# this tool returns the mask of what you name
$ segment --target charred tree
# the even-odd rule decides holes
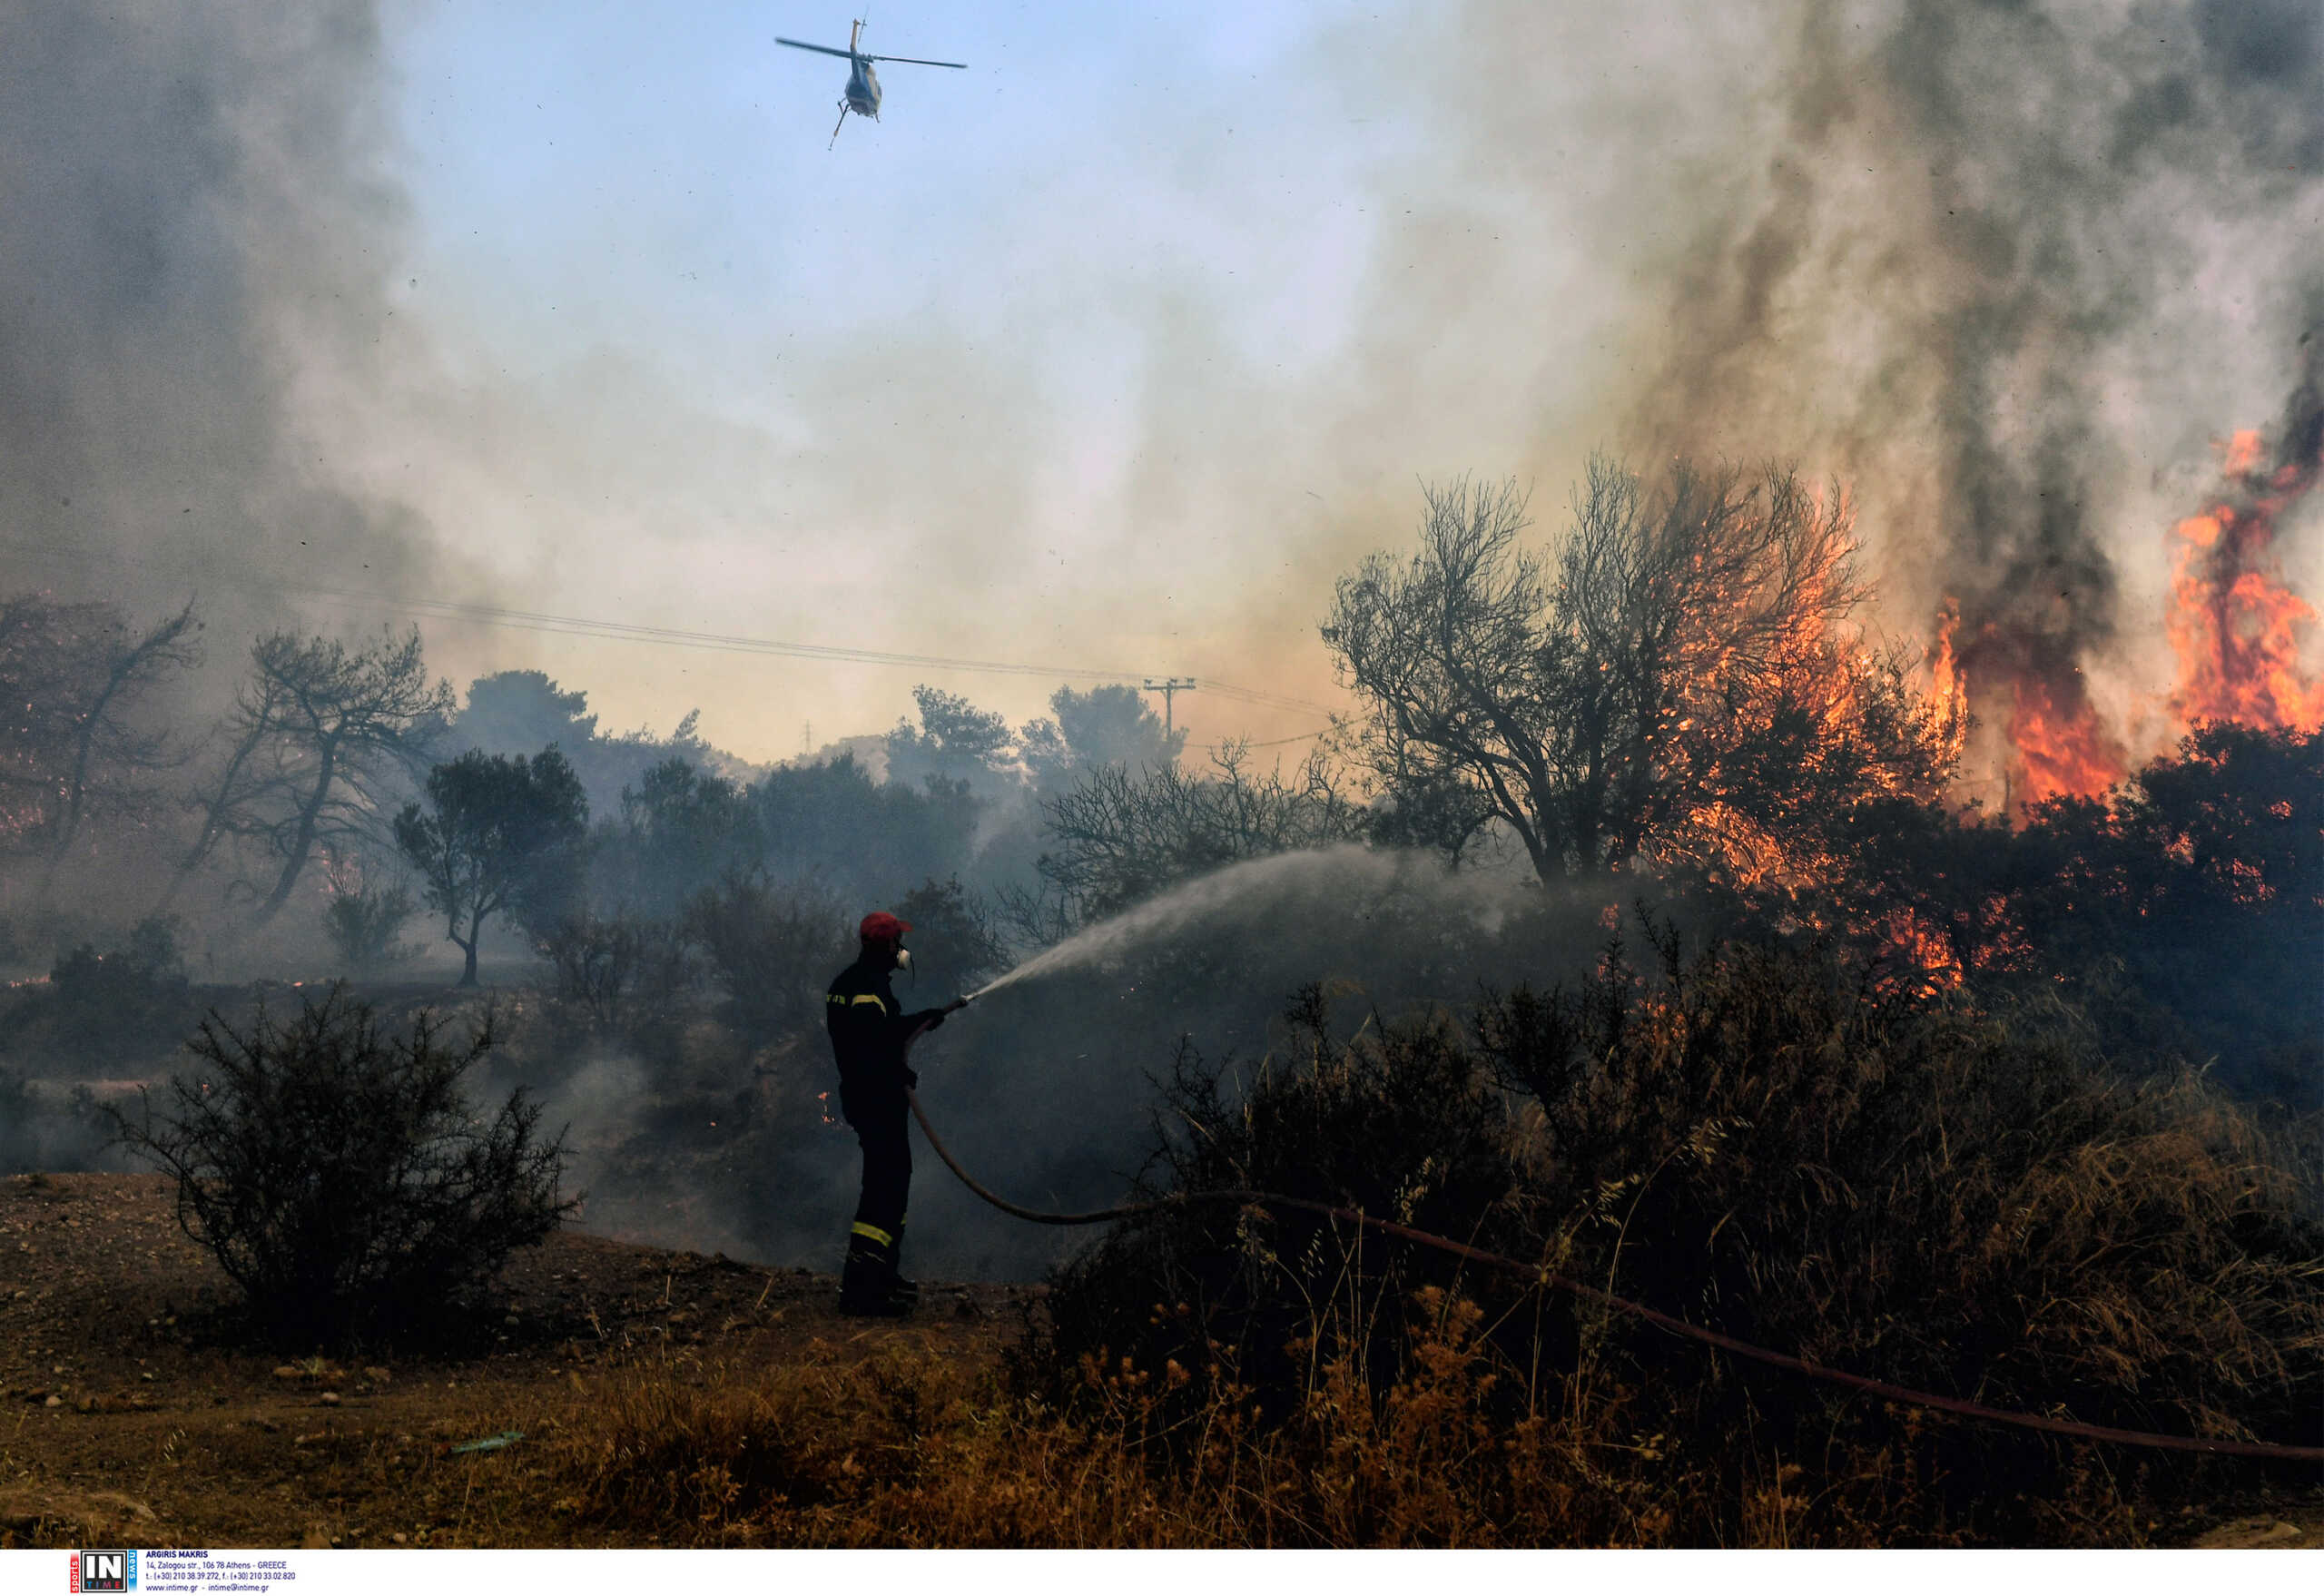
[[[132,642],[123,630],[107,657],[103,677],[74,731],[72,764],[64,784],[50,851],[49,877],[68,853],[86,816],[95,808],[133,803],[127,773],[164,769],[180,762],[166,732],[141,730],[130,718],[138,702],[162,680],[200,662],[195,635],[201,630],[191,601]]]
[[[354,651],[337,642],[280,632],[261,639],[252,650],[252,671],[225,726],[229,752],[200,807],[202,818],[198,836],[180,866],[181,882],[229,837],[255,842],[273,864],[273,882],[259,899],[257,917],[263,923],[281,909],[320,848],[376,842],[392,782],[416,775],[444,731],[455,701],[448,683],[428,681],[416,627],[402,638],[386,637],[374,648]]]
[[[166,734],[140,725],[138,709],[162,682],[198,661],[194,635],[201,629],[191,604],[141,634],[133,634],[118,607],[107,603],[62,604],[34,594],[0,603],[0,693],[8,711],[0,728],[0,827],[13,849],[44,858],[44,890],[93,815],[132,813],[151,797],[138,777],[177,763],[178,755]]]

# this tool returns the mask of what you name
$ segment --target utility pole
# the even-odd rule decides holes
[[[1161,693],[1165,698],[1166,711],[1166,737],[1174,733],[1174,698],[1176,691],[1196,691],[1196,682],[1192,678],[1168,677],[1157,682],[1150,677],[1144,680],[1143,690],[1149,693]]]

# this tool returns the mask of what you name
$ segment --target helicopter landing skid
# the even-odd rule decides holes
[[[843,99],[839,103],[840,117],[836,123],[827,149],[834,148],[837,135],[843,126],[845,119],[851,108]]]

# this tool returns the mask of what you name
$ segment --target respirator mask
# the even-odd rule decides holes
[[[899,946],[895,951],[896,969],[916,975],[913,970],[912,955],[910,950]]]

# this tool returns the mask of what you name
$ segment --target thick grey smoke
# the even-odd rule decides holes
[[[2159,640],[2150,606],[2167,530],[2219,436],[2272,419],[2297,375],[2299,340],[2324,303],[2324,262],[2312,247],[2324,195],[2324,13],[2308,0],[1805,0],[1708,18],[1699,8],[1649,9],[1588,41],[1576,77],[1587,84],[1600,253],[1634,286],[1625,446],[1644,460],[1679,450],[1794,456],[1858,487],[1866,527],[1924,611],[1957,597],[1971,681],[1989,726],[2010,719],[2012,688],[2038,688],[2063,715],[2084,700],[2083,671],[2141,674],[2138,645]],[[1472,12],[1473,36],[1524,39],[1537,25],[1506,6]],[[1483,147],[1508,150],[1521,123],[1485,112]]]
[[[215,635],[240,641],[286,602],[260,583],[335,586],[399,576],[422,557],[402,512],[340,491],[308,422],[312,384],[363,365],[389,328],[383,289],[394,263],[399,200],[383,168],[379,20],[369,0],[189,5],[169,0],[89,6],[64,0],[0,0],[0,551],[13,588],[47,586],[72,596],[121,599],[145,612],[197,593]]]

